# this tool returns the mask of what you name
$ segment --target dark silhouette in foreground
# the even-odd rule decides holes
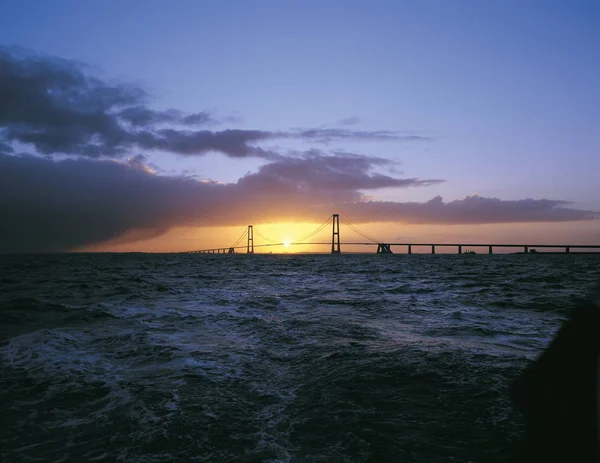
[[[600,461],[598,450],[598,358],[600,342],[600,307],[593,302],[589,301],[580,305],[574,310],[570,319],[564,323],[549,346],[533,364],[531,364],[511,388],[511,400],[524,416],[527,428],[527,434],[517,457],[517,462],[596,462]]]

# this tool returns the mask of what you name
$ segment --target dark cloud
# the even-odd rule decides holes
[[[14,156],[0,155],[0,213],[3,223],[0,233],[0,252],[58,251],[69,249],[75,246],[116,237],[129,230],[140,229],[166,230],[165,225],[175,219],[167,204],[172,202],[174,207],[186,190],[185,183],[179,184],[168,179],[150,174],[139,168],[110,161],[68,160],[57,162],[30,156]]]
[[[350,117],[344,118],[338,121],[338,124],[343,125],[356,125],[360,123],[360,119],[358,117],[354,116],[352,117]]]
[[[205,125],[217,123],[217,122],[211,115],[206,112],[200,112],[198,113],[191,114],[184,117],[179,122],[186,125]]]
[[[309,141],[326,143],[335,140],[406,141],[422,141],[428,139],[424,137],[410,136],[387,131],[356,131],[337,129],[326,129],[322,128],[298,131],[268,131],[231,129],[220,131],[199,130],[193,131],[166,129],[139,132],[130,136],[130,140],[142,149],[167,151],[188,156],[205,154],[212,151],[223,153],[231,157],[256,157],[270,159],[280,157],[277,153],[258,147],[256,143],[270,140],[291,138]]]
[[[147,156],[140,154],[129,158],[125,162],[125,164],[132,168],[136,169],[141,170],[148,173],[156,173],[157,170],[160,170],[153,164],[148,162]]]
[[[184,155],[198,155],[213,151],[224,153],[231,157],[246,157],[250,156],[266,158],[277,157],[275,153],[260,148],[250,143],[272,138],[272,133],[256,130],[242,130],[232,129],[214,132],[206,130],[202,131],[186,131],[170,129],[163,129],[153,132],[146,131],[136,134],[135,139],[136,144],[143,149],[168,151]]]
[[[14,151],[12,147],[6,143],[0,142],[0,153],[11,153]]]
[[[127,133],[120,127],[116,118],[111,113],[114,109],[143,102],[146,96],[141,89],[122,84],[108,84],[87,75],[84,66],[78,63],[54,58],[42,58],[32,55],[16,55],[0,47],[0,127],[6,140],[33,144],[42,153],[58,152],[91,154],[100,151],[111,154],[120,152],[120,146],[127,138]]]
[[[122,110],[118,115],[121,120],[135,127],[152,127],[159,124],[203,125],[213,124],[217,122],[211,115],[206,112],[184,115],[181,111],[174,109],[163,111],[156,111],[143,106],[134,106]]]
[[[388,131],[366,131],[322,128],[286,131],[236,130],[211,131],[182,129],[181,126],[194,126],[218,123],[208,112],[187,114],[175,109],[161,111],[148,108],[148,96],[144,90],[127,84],[104,81],[90,75],[88,68],[78,62],[14,51],[0,47],[0,142],[18,142],[33,145],[38,152],[46,155],[67,154],[91,157],[121,157],[136,149],[161,150],[183,155],[203,155],[212,150],[233,157],[255,157],[271,159],[278,157],[272,151],[261,148],[255,144],[269,140],[294,138],[311,142],[328,142],[333,140],[422,141],[428,138]]]
[[[136,106],[123,109],[118,115],[122,120],[136,127],[143,126],[151,126],[163,123],[177,123],[182,117],[181,113],[177,110],[157,111],[141,106]]]
[[[342,153],[332,156],[326,156],[314,149],[301,157],[289,158],[284,158],[262,166],[256,174],[249,175],[239,180],[238,185],[245,186],[252,184],[254,191],[263,191],[267,194],[271,191],[280,191],[285,190],[299,196],[306,198],[314,196],[344,201],[360,200],[362,196],[359,190],[370,190],[391,187],[427,186],[443,182],[438,179],[421,180],[414,178],[395,178],[385,175],[369,172],[376,166],[388,166],[392,164],[389,160],[375,157],[370,157],[349,153]]]
[[[139,137],[138,128],[153,128],[158,124],[196,125],[217,122],[207,113],[185,114],[178,110],[156,111],[146,107],[147,95],[142,89],[128,84],[106,82],[89,75],[87,68],[80,63],[51,57],[40,56],[30,53],[16,52],[0,46],[0,135],[8,142],[16,141],[32,145],[42,154],[65,153],[92,157],[107,156],[121,156],[136,145]]]
[[[376,217],[385,217],[386,221],[396,221],[417,224],[453,224],[519,223],[538,222],[562,222],[600,219],[600,213],[595,211],[574,209],[567,207],[571,203],[567,201],[540,199],[504,200],[496,198],[488,198],[477,195],[471,195],[459,200],[444,202],[441,196],[437,196],[430,200],[422,203],[412,202],[366,202],[353,205],[353,214],[364,218],[371,217],[369,221],[377,221]]]
[[[348,216],[355,223],[391,221],[440,224],[520,222],[546,222],[588,220],[600,217],[596,212],[568,208],[565,201],[543,200],[502,201],[497,199],[474,196],[446,203],[439,197],[424,203],[409,203],[365,201],[360,192],[389,186],[402,187],[429,185],[440,180],[399,179],[369,172],[373,168],[386,167],[388,161],[347,154],[327,157],[311,151],[302,157],[279,159],[242,178],[236,183],[227,185],[185,177],[167,177],[153,174],[140,156],[121,162],[83,159],[56,161],[30,156],[0,155],[0,213],[3,225],[0,229],[0,252],[31,252],[68,250],[80,246],[117,238],[134,232],[139,236],[157,236],[176,226],[206,226],[241,225],[287,220],[306,220],[321,221],[333,212]]]

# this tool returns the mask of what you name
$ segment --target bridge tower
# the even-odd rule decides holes
[[[333,214],[333,224],[332,237],[331,254],[341,254],[340,241],[340,233],[339,218],[339,214]]]
[[[247,237],[247,254],[254,254],[253,232],[253,226],[249,224],[248,228]]]
[[[378,244],[377,254],[393,254],[393,253],[389,244],[379,243]]]

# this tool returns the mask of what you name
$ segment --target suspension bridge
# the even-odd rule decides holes
[[[436,248],[456,248],[459,254],[463,254],[463,250],[470,254],[475,253],[472,248],[486,248],[489,254],[493,254],[493,248],[509,248],[522,249],[522,253],[532,253],[537,252],[537,248],[558,249],[565,253],[569,253],[573,250],[579,250],[575,253],[596,252],[600,251],[600,245],[546,244],[493,244],[471,243],[392,243],[379,240],[362,231],[338,214],[332,214],[325,222],[308,234],[293,242],[279,242],[266,236],[252,225],[248,225],[240,237],[231,246],[216,248],[189,251],[186,253],[201,254],[233,254],[245,251],[246,254],[254,254],[256,248],[283,247],[309,245],[331,246],[331,254],[341,254],[341,246],[377,246],[376,254],[394,254],[391,247],[406,249],[406,254],[412,254],[415,247],[425,247],[431,250],[431,254],[436,254]],[[340,235],[340,220],[350,231],[367,241],[351,241],[341,242]],[[327,226],[331,226],[331,240],[323,241],[321,232],[327,230]],[[264,242],[255,245],[254,234]],[[309,241],[316,238],[316,241]]]

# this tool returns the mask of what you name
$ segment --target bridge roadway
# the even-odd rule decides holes
[[[561,244],[493,244],[471,243],[388,243],[366,242],[341,242],[340,244],[345,246],[352,245],[379,246],[384,245],[389,247],[394,246],[403,246],[407,247],[408,254],[412,254],[412,247],[430,247],[433,255],[437,247],[454,247],[458,248],[458,254],[462,253],[463,248],[488,248],[488,253],[493,255],[493,248],[521,248],[526,253],[531,253],[530,249],[545,248],[565,249],[565,253],[569,253],[573,249],[596,249],[600,251],[600,245],[583,245]],[[191,251],[185,253],[233,253],[229,250],[243,249],[247,249],[246,245],[240,246]],[[325,242],[313,242],[287,243],[288,246],[311,245],[326,245],[331,246],[331,241]],[[283,247],[287,244],[282,242],[280,243],[256,244],[252,247]]]

